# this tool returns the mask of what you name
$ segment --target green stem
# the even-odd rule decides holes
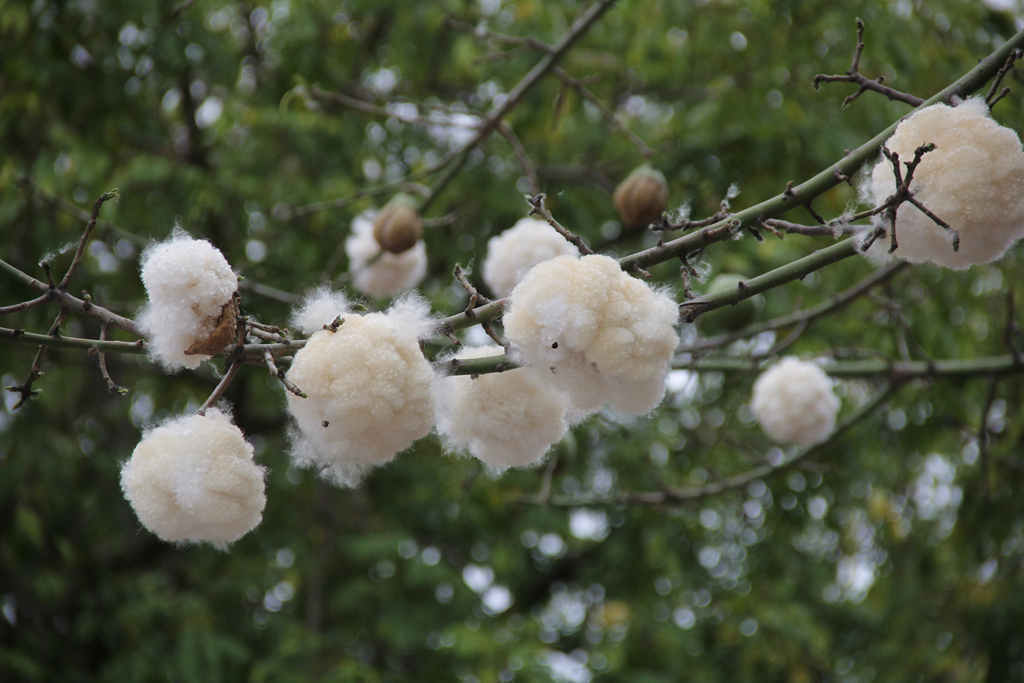
[[[834,312],[854,301],[876,286],[887,281],[910,264],[903,262],[897,262],[875,272],[857,284],[812,307],[780,316],[763,322],[753,324],[734,332],[701,339],[680,351],[691,352],[722,347],[734,341],[751,337],[761,333],[801,324],[808,324],[824,316]]]
[[[802,278],[812,272],[857,253],[858,237],[851,237],[843,241],[818,250],[810,254],[748,280],[742,281],[735,289],[690,300],[680,306],[680,315],[685,322],[693,322],[698,316],[707,311],[733,304],[790,281]]]
[[[133,342],[105,340],[50,335],[30,332],[19,329],[0,327],[0,339],[18,343],[23,343],[38,346],[89,349],[96,349],[97,351],[142,354],[146,353],[146,348],[142,339]]]

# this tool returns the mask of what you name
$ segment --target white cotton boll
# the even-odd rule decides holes
[[[505,297],[530,269],[537,264],[561,255],[578,255],[578,249],[556,231],[545,221],[529,217],[518,220],[513,227],[488,240],[487,254],[482,267],[482,276],[489,289],[498,297]]]
[[[896,222],[897,249],[893,255],[914,263],[926,262],[957,269],[997,260],[1016,241],[1024,235],[1024,149],[1015,131],[1000,125],[992,119],[983,98],[973,98],[953,107],[938,103],[919,110],[900,123],[893,135],[886,143],[888,149],[899,154],[901,165],[912,160],[916,147],[934,142],[936,149],[924,155],[910,185],[916,199],[960,234],[959,252],[952,249],[952,235],[911,204],[906,202],[899,207]],[[868,182],[861,188],[864,200],[877,206],[896,190],[891,163],[883,157],[875,164]],[[874,219],[877,225],[889,226],[880,215]],[[878,241],[888,249],[889,241],[887,236]]]
[[[818,365],[787,356],[774,364],[760,375],[754,384],[751,405],[752,411],[765,432],[776,441],[807,446],[822,442],[833,432],[840,403],[833,391],[831,380]]]
[[[237,277],[221,252],[207,241],[195,239],[177,229],[168,240],[154,244],[143,252],[141,264],[141,276],[149,301],[139,315],[139,325],[148,338],[150,354],[168,369],[195,368],[210,355],[184,353],[189,347],[208,338],[215,328],[225,305],[230,302],[238,286]]]
[[[355,218],[352,223],[352,232],[345,242],[345,248],[349,261],[349,270],[354,287],[362,293],[375,298],[388,298],[415,287],[421,282],[426,274],[427,258],[424,242],[420,240],[411,248],[398,254],[383,251],[373,236],[373,212],[367,212]]]
[[[350,305],[344,294],[325,287],[320,287],[306,295],[300,307],[291,314],[291,324],[304,334],[308,335],[323,328],[323,326],[331,324],[337,316],[347,313]]]
[[[505,332],[517,353],[526,364],[550,369],[555,383],[569,393],[575,407],[587,411],[608,404],[615,410],[629,414],[644,414],[657,406],[664,393],[664,381],[678,338],[674,328],[678,315],[677,305],[667,294],[657,292],[641,281],[623,272],[614,259],[599,254],[581,257],[560,256],[535,266],[513,290],[504,319]]]
[[[438,430],[454,450],[466,450],[472,455],[497,470],[535,465],[541,461],[549,448],[563,437],[568,428],[566,416],[568,405],[567,397],[553,387],[543,370],[524,367],[498,373],[483,374],[475,379],[469,376],[441,377],[437,383]],[[463,349],[453,357],[460,359],[478,358],[501,354],[504,350],[497,345]]]
[[[147,432],[121,470],[121,488],[142,525],[165,541],[180,543],[208,542],[222,549],[260,524],[265,503],[264,469],[253,462],[253,448],[227,414],[211,407],[204,415],[187,415],[170,420]]]
[[[288,409],[296,423],[300,438],[292,449],[296,464],[315,467],[337,484],[350,484],[357,480],[362,469],[387,462],[418,439],[428,434],[433,426],[432,368],[420,350],[417,334],[430,326],[429,321],[415,315],[416,310],[425,315],[424,305],[411,296],[386,313],[346,314],[336,331],[322,330],[314,333],[294,358],[286,377],[307,394],[307,399],[287,393]]]

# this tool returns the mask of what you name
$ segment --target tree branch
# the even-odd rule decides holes
[[[804,310],[791,313],[760,323],[756,323],[735,332],[719,335],[701,340],[691,346],[680,349],[681,352],[691,352],[720,347],[740,339],[748,338],[761,333],[800,324],[808,324],[824,316],[841,309],[878,285],[886,282],[909,265],[905,262],[897,262],[878,270],[860,282],[817,305]]]
[[[512,89],[504,100],[493,109],[476,133],[458,152],[453,163],[444,175],[433,188],[421,206],[421,211],[425,212],[445,188],[463,168],[473,150],[489,137],[506,115],[517,106],[526,94],[561,58],[613,4],[617,0],[598,0],[577,19],[559,42],[551,48],[521,80]]]
[[[846,361],[828,361],[821,364],[822,369],[828,376],[849,378],[889,377],[894,380],[929,378],[973,377],[1024,373],[1024,363],[1019,362],[1010,355],[974,357],[973,358],[918,361],[895,361],[883,358]],[[674,363],[672,368],[691,370],[699,372],[751,373],[760,371],[763,366],[743,358],[716,358],[695,360],[681,360]]]
[[[838,425],[824,442],[798,451],[779,464],[764,464],[738,474],[699,487],[667,488],[656,491],[625,492],[611,497],[554,497],[544,503],[556,507],[602,506],[607,505],[677,505],[704,499],[730,491],[744,488],[753,481],[766,478],[791,469],[812,456],[824,452],[848,430],[870,415],[890,397],[901,386],[899,382],[894,382],[881,391]],[[518,502],[535,503],[535,498],[521,498]]]
[[[0,270],[4,270],[24,283],[41,291],[46,292],[54,299],[58,300],[64,308],[89,315],[109,324],[126,330],[138,336],[144,336],[134,321],[87,300],[76,297],[64,290],[58,289],[28,274],[0,259]]]
[[[627,269],[634,266],[647,267],[702,249],[710,244],[728,239],[738,230],[768,218],[779,216],[794,207],[803,205],[856,173],[862,164],[875,155],[884,143],[892,134],[900,121],[896,121],[872,138],[830,166],[808,179],[766,200],[733,214],[729,218],[697,231],[625,257],[619,261]],[[1024,44],[1024,29],[982,60],[973,68],[951,84],[923,102],[922,106],[949,100],[954,96],[964,97],[982,86],[1000,67],[1011,52]]]

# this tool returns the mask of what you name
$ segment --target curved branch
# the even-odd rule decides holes
[[[458,155],[443,177],[439,180],[421,206],[421,211],[425,212],[443,190],[460,171],[468,160],[471,152],[491,134],[510,111],[517,106],[526,94],[544,75],[550,71],[561,58],[617,0],[598,0],[577,19],[559,42],[550,49],[520,81],[516,84],[501,103],[496,106],[480,126],[476,134],[458,151]]]
[[[949,359],[925,361],[892,361],[885,358],[847,361],[829,361],[821,364],[822,369],[828,376],[849,378],[888,377],[894,380],[929,378],[969,377],[1024,373],[1024,362],[1008,354],[997,356],[987,356],[965,359]],[[719,358],[715,359],[685,360],[674,363],[672,368],[691,370],[699,372],[759,372],[762,366],[747,359],[735,358]]]
[[[895,393],[901,385],[898,381],[894,382],[881,391],[838,425],[824,442],[800,450],[778,464],[764,464],[738,474],[699,487],[671,488],[655,491],[626,492],[612,497],[583,498],[577,497],[555,497],[545,503],[557,507],[597,506],[630,504],[651,505],[676,505],[708,498],[725,492],[744,488],[754,481],[769,477],[792,468],[808,458],[825,450],[847,431],[872,413]],[[519,501],[528,503],[535,502],[531,497]]]
[[[815,306],[751,325],[735,332],[719,335],[701,340],[691,346],[679,349],[680,352],[691,352],[720,347],[735,341],[751,337],[761,333],[799,324],[810,323],[851,303],[874,287],[887,281],[909,265],[901,261],[884,267],[853,286],[831,297],[827,300]]]

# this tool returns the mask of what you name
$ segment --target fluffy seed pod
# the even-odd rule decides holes
[[[1024,149],[1016,132],[1000,125],[992,119],[983,98],[974,98],[954,107],[936,104],[917,111],[900,123],[885,147],[899,155],[901,162],[911,161],[918,146],[933,143],[936,149],[924,155],[914,174],[910,188],[916,199],[960,234],[959,251],[953,251],[951,232],[942,228],[909,202],[899,206],[896,221],[897,248],[893,255],[913,263],[927,262],[955,269],[993,261],[1001,257],[1010,246],[1024,235]],[[877,162],[861,191],[864,201],[879,205],[896,190],[891,163],[883,157]],[[886,225],[883,217],[875,217],[876,225]],[[888,248],[888,236],[878,241]]]
[[[234,326],[237,314],[233,298],[238,286],[237,277],[221,252],[205,240],[198,240],[177,229],[168,240],[151,245],[142,255],[141,276],[149,301],[139,315],[139,324],[148,338],[150,354],[168,369],[193,368],[234,341]]]
[[[703,334],[712,335],[738,330],[750,324],[755,318],[757,311],[756,296],[742,300],[733,305],[710,311],[701,315],[698,319],[698,324]],[[742,275],[731,273],[721,273],[712,280],[707,289],[707,295],[723,294],[734,290],[738,287],[739,283],[749,279]]]
[[[539,463],[549,448],[563,437],[568,427],[566,417],[568,402],[566,395],[554,389],[541,369],[523,367],[501,373],[485,374],[475,378],[464,376],[441,377],[437,383],[437,421],[440,434],[454,450],[464,450],[493,468],[501,470],[511,467],[524,467]],[[454,358],[469,359],[501,354],[504,350],[497,345],[462,349]]]
[[[260,524],[265,503],[264,469],[253,462],[253,448],[226,414],[212,407],[204,415],[187,415],[170,420],[147,432],[121,470],[121,488],[143,526],[163,540],[178,543],[208,542],[222,549]]]
[[[545,221],[529,217],[525,217],[516,222],[513,227],[492,238],[488,242],[487,254],[482,267],[482,275],[485,283],[497,297],[505,297],[530,269],[537,264],[560,255],[578,255],[578,249],[556,231]]]
[[[515,350],[528,365],[550,369],[552,382],[566,390],[575,406],[582,409],[595,409],[604,404],[626,414],[644,414],[657,405],[664,393],[664,379],[678,341],[674,326],[678,316],[677,305],[669,296],[655,291],[643,282],[623,272],[615,260],[600,254],[581,257],[561,256],[536,265],[512,291],[503,321],[506,333]]]
[[[667,205],[668,197],[668,186],[664,176],[661,172],[647,165],[643,165],[633,170],[618,186],[613,195],[613,201],[626,229],[638,229],[658,220]]]
[[[760,375],[754,384],[751,405],[752,411],[764,431],[776,441],[807,446],[822,442],[833,432],[840,403],[832,389],[832,381],[817,365],[791,357],[786,357],[774,364]]]
[[[307,399],[287,393],[288,408],[297,425],[299,438],[293,449],[293,456],[299,465],[317,468],[334,483],[349,485],[362,469],[387,462],[418,439],[428,434],[433,426],[434,408],[432,392],[433,370],[419,348],[418,335],[429,329],[428,307],[420,299],[408,298],[399,302],[386,313],[344,314],[336,331],[322,330],[314,333],[296,354],[286,377],[307,394]]]
[[[417,211],[416,203],[410,196],[403,194],[397,194],[378,213],[374,220],[373,227],[373,235],[375,240],[385,251],[395,254],[400,254],[410,249],[421,239],[423,232],[423,223]]]
[[[368,212],[356,217],[352,223],[352,233],[346,240],[345,245],[353,286],[362,293],[375,298],[389,298],[413,288],[421,282],[426,273],[427,257],[423,240],[417,241],[413,247],[397,254],[382,250],[374,236],[373,212]]]

